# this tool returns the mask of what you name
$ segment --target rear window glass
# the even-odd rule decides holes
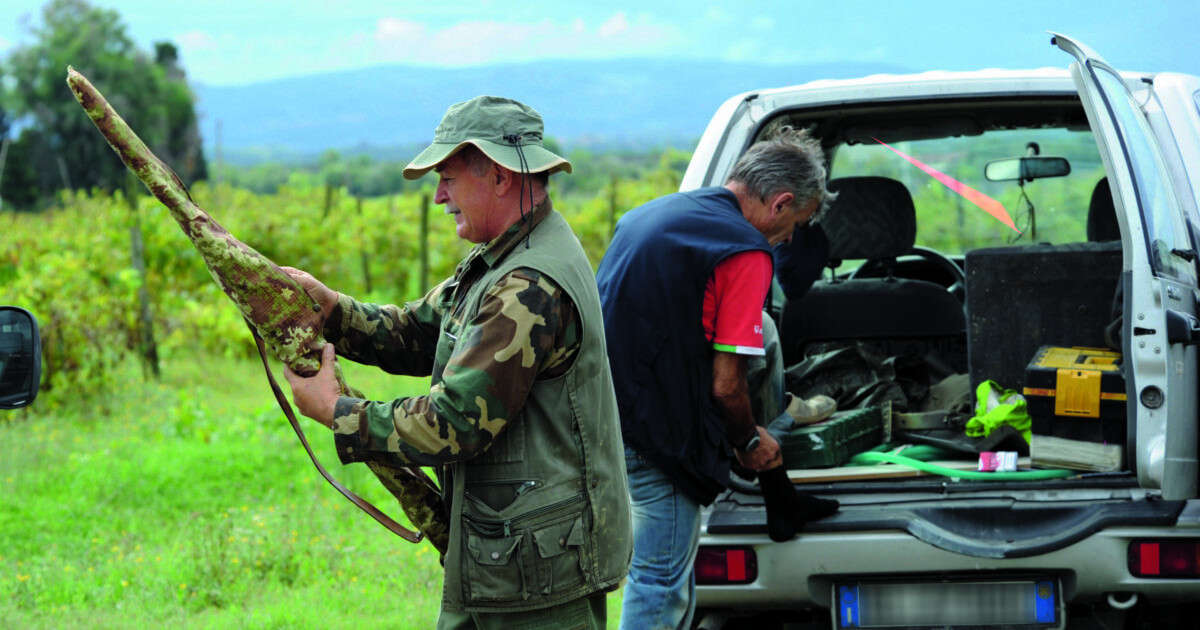
[[[1195,279],[1192,265],[1183,258],[1172,254],[1172,250],[1187,250],[1191,248],[1188,230],[1183,222],[1179,205],[1169,181],[1167,168],[1161,156],[1149,124],[1141,110],[1141,106],[1128,90],[1120,77],[1104,68],[1089,64],[1104,94],[1107,104],[1119,131],[1135,188],[1148,241],[1151,264],[1156,272],[1182,279]]]
[[[963,253],[974,248],[1039,243],[1065,243],[1086,241],[1089,202],[1095,185],[1106,175],[1091,132],[1041,128],[994,131],[980,135],[890,143],[892,148],[999,202],[1022,233],[1018,233],[882,144],[843,145],[836,149],[830,169],[830,177],[881,176],[904,182],[913,198],[917,219],[916,243],[950,254]],[[989,161],[1027,156],[1029,143],[1036,143],[1042,157],[1066,157],[1071,169],[1070,175],[1025,182],[1024,189],[1015,181],[986,181],[983,168]],[[1021,193],[1034,205],[1031,213]]]

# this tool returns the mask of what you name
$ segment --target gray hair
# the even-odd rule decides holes
[[[474,176],[481,177],[485,175],[495,162],[481,150],[472,144],[468,144],[458,151],[460,158]]]
[[[480,149],[476,146],[472,144],[468,144],[458,152],[472,173],[477,177],[481,177],[485,175],[491,167],[497,163],[489,157]],[[549,171],[542,171],[537,173],[527,174],[517,173],[518,177],[522,175],[540,183],[544,187],[548,184]]]
[[[824,163],[824,154],[819,141],[810,135],[807,130],[798,130],[784,124],[768,137],[753,144],[737,161],[727,181],[742,183],[750,193],[765,201],[768,197],[781,192],[791,192],[796,198],[791,207],[795,212],[809,200],[816,198],[819,202],[818,209],[812,220],[820,219],[836,195],[825,188],[827,172]]]

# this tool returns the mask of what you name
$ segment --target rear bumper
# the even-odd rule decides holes
[[[1200,579],[1145,579],[1132,577],[1127,568],[1128,546],[1133,539],[1200,537],[1200,501],[1193,500],[1182,506],[1168,524],[1103,526],[1084,537],[1045,553],[1015,557],[983,557],[954,552],[929,543],[908,532],[885,528],[831,531],[808,531],[786,543],[773,543],[762,533],[702,533],[701,545],[745,545],[753,548],[757,556],[758,577],[753,583],[733,586],[697,585],[697,605],[704,609],[792,609],[830,606],[833,583],[839,579],[879,577],[894,578],[946,577],[950,574],[988,576],[1006,573],[1055,577],[1061,581],[1065,602],[1099,600],[1112,593],[1135,593],[1155,601],[1200,600]],[[854,521],[857,508],[850,504],[835,518]],[[834,523],[824,523],[822,529],[838,529]]]

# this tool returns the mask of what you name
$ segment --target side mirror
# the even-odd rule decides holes
[[[0,409],[13,409],[27,406],[35,400],[39,386],[41,371],[41,343],[36,320],[32,314],[21,308],[9,306],[0,306]]]
[[[985,178],[990,181],[1008,181],[1012,180],[1031,181],[1035,179],[1065,176],[1071,174],[1070,165],[1066,158],[1058,157],[1017,157],[988,162],[985,166]]]

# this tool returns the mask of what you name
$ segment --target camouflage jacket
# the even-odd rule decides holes
[[[451,276],[419,300],[400,306],[361,303],[343,295],[324,327],[324,336],[334,344],[340,356],[363,364],[374,365],[390,373],[423,376],[439,371],[429,395],[378,402],[342,396],[335,406],[334,428],[337,451],[343,463],[371,460],[394,465],[438,465],[471,458],[485,451],[522,407],[534,381],[564,373],[578,349],[580,334],[578,314],[568,295],[549,278],[532,269],[520,268],[505,275],[487,291],[478,313],[457,338],[454,351],[444,365],[435,365],[434,354],[445,317],[453,318],[457,329],[462,311],[461,299],[481,276],[514,247],[524,247],[523,240],[552,210],[548,199],[496,239],[473,249]]]
[[[631,521],[620,427],[604,338],[603,317],[591,267],[569,224],[546,203],[495,241],[472,251],[450,278],[422,300],[400,309],[345,303],[326,326],[326,334],[347,356],[394,372],[432,375],[430,395],[385,402],[340,398],[335,411],[335,442],[343,461],[365,461],[371,464],[442,464],[442,488],[449,514],[442,601],[444,611],[512,612],[549,607],[615,586],[626,573],[632,547]]]

